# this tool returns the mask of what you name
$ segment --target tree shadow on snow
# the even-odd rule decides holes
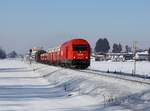
[[[67,111],[115,111],[117,110],[122,111],[126,110],[125,111],[129,110],[130,111],[150,111],[150,90],[145,90],[145,91],[138,93],[133,94],[126,96],[121,97],[114,100],[110,102],[107,101],[108,103],[98,105],[84,106],[76,108],[60,109],[58,110]]]
[[[62,88],[51,88],[47,85],[14,85],[16,86],[12,85],[3,86],[5,85],[1,86],[0,87],[0,101],[8,100],[11,101],[9,100],[14,101],[16,101],[28,99],[41,98],[53,98],[65,96],[65,94],[62,90]]]
[[[112,101],[106,105],[108,109],[109,108],[115,106],[119,106],[123,108],[124,109],[130,109],[134,111],[150,111],[150,90],[146,90],[142,92],[129,95],[118,98],[116,98]]]
[[[20,67],[22,68],[0,68],[0,73],[11,72],[29,72],[34,70],[30,70],[25,67]]]
[[[102,106],[98,105],[90,105],[86,106],[83,106],[70,108],[57,108],[53,109],[55,110],[58,111],[56,110],[61,111],[105,111],[103,107],[103,104]]]

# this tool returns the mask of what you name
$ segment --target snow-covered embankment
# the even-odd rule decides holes
[[[104,77],[81,72],[69,69],[64,69],[64,68],[45,65],[39,64],[36,63],[31,66],[46,79],[49,81],[49,85],[53,87],[60,87],[66,92],[66,96],[68,96],[68,98],[78,98],[80,102],[77,102],[72,99],[70,102],[72,102],[76,107],[76,105],[79,107],[79,111],[85,110],[85,111],[90,109],[91,110],[98,111],[103,110],[105,109],[107,111],[112,110],[110,111],[117,110],[126,110],[130,111],[134,110],[149,111],[150,107],[148,107],[150,103],[150,99],[149,97],[150,93],[149,86],[141,84],[142,85],[118,80],[117,79]],[[88,103],[89,101],[89,106],[81,105]]]

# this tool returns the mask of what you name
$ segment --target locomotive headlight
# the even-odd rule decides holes
[[[75,55],[73,58],[74,59],[76,59]]]
[[[85,58],[86,59],[88,59],[87,55]]]

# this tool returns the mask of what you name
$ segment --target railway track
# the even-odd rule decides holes
[[[132,76],[130,75],[131,76],[120,74],[116,74],[109,72],[109,73],[102,71],[90,69],[85,69],[87,70],[78,70],[79,72],[83,72],[91,74],[94,74],[99,76],[103,76],[111,78],[120,79],[121,80],[128,81],[136,83],[150,85],[150,79],[141,78],[141,77]]]
[[[134,75],[134,76],[131,74],[125,73],[113,72],[109,72],[109,73],[105,71],[96,70],[92,69],[87,69],[83,70],[79,69],[78,70],[73,68],[71,70],[82,72],[90,74],[95,74],[95,75],[107,77],[112,78],[118,79],[126,81],[128,81],[136,83],[150,85],[150,77],[146,77],[142,75],[141,76],[137,75],[138,76]],[[67,68],[63,67],[63,69],[69,69]],[[62,68],[61,66],[60,68]]]

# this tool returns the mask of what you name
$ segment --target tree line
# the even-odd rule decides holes
[[[4,49],[0,48],[0,59],[5,59],[6,57],[11,58],[15,58],[19,55],[14,51],[9,52],[11,53],[6,54],[6,51]]]
[[[94,49],[95,52],[98,53],[108,53],[110,49],[109,41],[105,38],[103,38],[105,39],[101,38],[97,40],[96,45]],[[123,48],[121,44],[119,43],[114,43],[112,49],[113,47],[112,52],[114,53],[118,53],[122,52]],[[125,48],[125,52],[131,52],[132,51],[130,46],[126,45]]]
[[[108,42],[107,38],[101,38],[97,40],[96,45],[94,49],[94,52],[98,54],[101,53],[108,53],[110,49],[109,40]],[[112,53],[118,53],[122,52],[123,48],[123,46],[119,43],[114,43],[112,49]],[[126,53],[131,52],[132,52],[132,48],[130,46],[126,45],[125,48],[125,52],[128,52]],[[150,47],[148,51],[149,57],[149,61],[150,59]]]

